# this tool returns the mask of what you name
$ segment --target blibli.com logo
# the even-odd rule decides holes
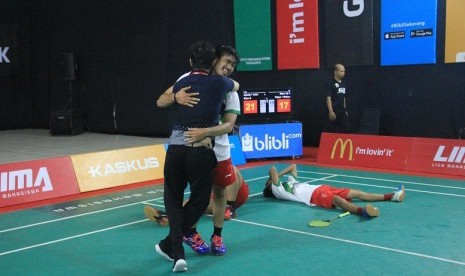
[[[280,137],[272,136],[265,134],[264,138],[260,139],[251,135],[247,133],[241,138],[242,146],[242,151],[245,152],[259,151],[276,150],[284,150],[289,149],[289,140],[292,138],[301,138],[301,134],[288,134],[282,133]]]

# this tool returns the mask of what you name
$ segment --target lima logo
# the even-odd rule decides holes
[[[259,151],[268,150],[280,150],[289,149],[289,138],[297,137],[297,134],[287,135],[283,132],[280,138],[266,134],[265,135],[263,140],[259,140],[259,138],[251,136],[248,132],[241,138],[242,146],[242,152],[251,152],[255,150]]]

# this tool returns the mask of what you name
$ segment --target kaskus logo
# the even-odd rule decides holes
[[[353,143],[351,139],[346,139],[344,142],[342,138],[338,138],[334,144],[332,150],[331,155],[331,159],[334,159],[335,154],[339,144],[339,159],[341,159],[344,157],[347,146],[348,144],[349,146],[349,161],[352,161],[353,159]]]
[[[112,175],[128,173],[134,171],[148,170],[150,169],[159,167],[159,163],[157,157],[151,157],[149,158],[145,158],[142,160],[138,160],[124,161],[106,164],[102,165],[90,166],[88,172],[92,177],[96,177]]]
[[[0,172],[0,192],[7,192],[11,195],[19,193],[27,192],[27,190],[33,190],[37,189],[41,187],[41,191],[44,192],[53,191],[52,183],[46,167],[41,167],[35,176],[33,169],[28,169],[5,172]]]
[[[247,132],[241,139],[243,152],[251,152],[255,150],[259,151],[270,150],[282,150],[289,149],[289,142],[291,138],[300,138],[302,134],[288,134],[282,133],[280,138],[266,134],[263,139],[259,139],[258,137],[254,137]]]

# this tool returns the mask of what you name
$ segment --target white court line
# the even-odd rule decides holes
[[[81,237],[90,235],[107,231],[123,227],[130,225],[139,223],[147,221],[149,219],[143,219],[145,220],[140,220],[114,226],[102,229],[89,232],[60,239],[54,240],[48,242],[37,244],[30,246],[20,248],[0,253],[0,256],[6,255],[14,253],[31,249],[44,246],[61,242]]]
[[[150,200],[146,200],[141,202],[137,202],[129,204],[113,207],[91,212],[74,215],[52,220],[21,226],[4,230],[0,230],[0,234],[3,233],[41,225],[60,221],[74,218],[82,216],[94,214],[112,210],[131,206],[143,203],[161,199],[161,197]],[[343,183],[357,185],[392,189],[394,187],[369,184],[366,184],[354,182],[341,181],[335,180],[330,180],[333,182]],[[405,189],[408,191],[441,195],[460,197],[465,197],[465,195],[425,191],[412,189]],[[321,180],[325,180],[331,178],[339,176],[348,176],[344,175],[331,174],[331,175],[324,177],[315,179],[315,178],[304,177],[300,176],[299,178],[304,179],[312,179],[306,182],[313,182]],[[264,176],[255,178],[247,179],[246,182],[249,182],[266,178],[269,176]],[[372,179],[376,179],[376,178],[355,177],[353,178]],[[389,182],[389,180],[379,179],[376,180],[385,181]],[[260,193],[253,195],[248,196],[262,195]],[[327,173],[316,173],[319,174],[329,174]],[[190,194],[188,192],[184,194]],[[306,172],[309,173],[314,173],[312,172]],[[159,207],[164,207],[163,205]],[[390,181],[395,182],[397,181]]]
[[[465,187],[449,186],[444,185],[432,184],[417,182],[398,180],[393,180],[381,178],[364,177],[360,176],[338,174],[334,175],[343,177],[354,178],[364,179],[378,181],[391,182],[405,184],[411,184],[423,186],[436,187],[446,188],[455,189],[465,190]],[[329,174],[331,173],[326,173],[307,171],[298,171],[299,173],[316,174]],[[449,179],[444,179],[445,182]],[[406,176],[407,179],[410,176]],[[461,181],[459,180],[454,180],[457,181]]]
[[[376,187],[381,188],[394,189],[393,187],[387,186],[369,184],[354,182],[347,181],[333,180],[329,180],[332,182],[347,184],[349,184],[361,186]],[[456,194],[450,193],[444,193],[440,192],[426,191],[413,189],[407,188],[409,189],[405,189],[406,191],[413,192],[425,193],[430,194],[443,195],[457,197],[461,197],[465,198],[465,195]],[[300,177],[298,178],[305,179],[313,179],[310,181],[306,181],[308,182],[312,182],[316,181],[323,180],[323,178],[314,179],[312,178],[304,177]]]
[[[460,265],[465,266],[465,262],[442,258],[434,256],[408,251],[385,247],[372,244],[365,243],[344,239],[321,235],[285,228],[242,220],[236,219],[232,219],[232,221],[268,228],[289,232],[305,235],[347,243],[389,251],[409,255],[425,258],[432,259],[439,261],[456,264]],[[143,220],[139,220],[102,229],[68,237],[34,245],[20,248],[4,252],[0,252],[0,256],[2,256],[27,250],[31,249],[61,242],[95,234],[131,225],[136,224],[143,222],[148,221],[148,218]]]
[[[320,238],[332,240],[347,243],[368,247],[404,254],[436,260],[460,265],[465,266],[465,262],[456,261],[456,260],[447,259],[429,255],[414,252],[410,251],[401,250],[377,245],[365,243],[344,239],[327,236],[306,232],[285,228],[269,225],[263,224],[237,219],[232,219],[230,220],[246,224],[249,224],[262,227],[280,230],[283,231],[312,236]]]

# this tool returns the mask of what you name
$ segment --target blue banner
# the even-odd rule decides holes
[[[281,123],[279,124],[268,124],[246,125],[241,125],[239,129],[240,136],[241,138],[242,150],[246,159],[252,159],[274,157],[287,157],[302,156],[302,123]]]
[[[238,166],[236,165],[241,165],[246,164],[245,156],[244,155],[238,135],[229,135],[230,150],[231,154],[231,158],[233,165]]]
[[[436,63],[437,4],[437,0],[411,0],[407,1],[389,0],[382,0],[381,9],[381,65],[398,65],[421,64],[427,64]]]

